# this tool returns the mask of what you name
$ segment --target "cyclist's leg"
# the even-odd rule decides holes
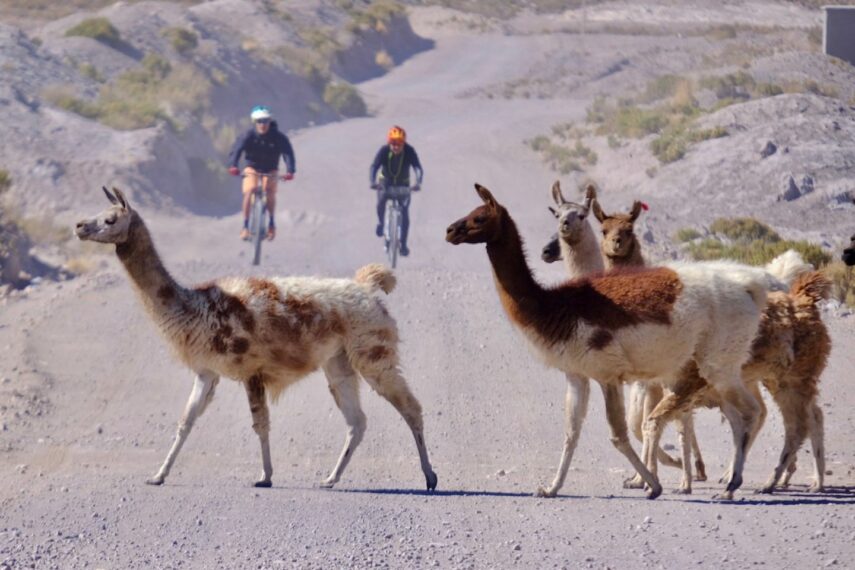
[[[267,198],[267,207],[269,215],[269,228],[275,228],[274,214],[276,202],[277,184],[277,171],[272,171],[266,181],[265,190]]]
[[[244,177],[242,180],[242,192],[243,198],[242,202],[243,222],[243,229],[240,236],[245,239],[248,235],[248,223],[250,214],[251,196],[253,191],[258,183],[256,171],[249,167],[244,168]]]
[[[407,240],[409,228],[409,216],[410,196],[400,199],[402,213],[401,226],[401,247],[406,250],[407,246]]]
[[[378,226],[378,230],[377,234],[378,236],[382,235],[382,231],[384,222],[385,214],[386,204],[388,200],[386,192],[383,190],[379,190],[377,193],[377,208]]]

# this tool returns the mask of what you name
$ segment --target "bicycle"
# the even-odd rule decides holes
[[[257,173],[253,175],[258,176],[258,183],[252,193],[250,200],[250,214],[248,226],[250,236],[248,240],[252,244],[253,250],[253,254],[252,265],[260,265],[261,245],[266,235],[266,230],[267,226],[264,223],[264,214],[267,210],[267,197],[264,188],[266,180],[273,174],[269,173]],[[248,174],[242,174],[241,177],[246,178]],[[283,175],[282,180],[287,180]]]
[[[403,203],[409,200],[411,193],[411,188],[407,186],[389,186],[379,191],[383,191],[388,199],[386,203],[385,220],[383,233],[384,239],[384,249],[389,259],[390,264],[393,269],[396,267],[397,259],[400,252],[400,241]]]

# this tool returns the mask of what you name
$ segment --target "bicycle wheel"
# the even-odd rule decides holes
[[[388,239],[387,252],[390,262],[391,268],[395,269],[399,250],[399,211],[397,206],[392,206],[387,214]]]
[[[264,238],[264,200],[257,194],[253,200],[251,218],[251,228],[253,248],[254,253],[253,258],[252,265],[260,265],[261,245]]]

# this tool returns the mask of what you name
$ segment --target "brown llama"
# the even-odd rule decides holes
[[[390,293],[396,280],[389,269],[375,264],[360,268],[353,279],[329,279],[302,277],[274,278],[223,278],[192,288],[183,287],[172,278],[159,258],[150,235],[139,213],[131,208],[122,192],[114,188],[112,193],[103,188],[112,205],[93,218],[82,220],[75,226],[78,239],[116,244],[116,252],[145,308],[181,360],[197,375],[173,444],[157,474],[146,482],[155,485],[162,485],[194,423],[211,401],[220,376],[230,377],[245,385],[255,430],[260,440],[263,469],[256,487],[271,487],[272,467],[269,443],[269,416],[267,397],[275,402],[284,389],[322,367],[331,392],[349,427],[344,446],[334,469],[320,485],[330,488],[338,481],[363,436],[367,422],[359,402],[359,376],[396,408],[413,432],[428,491],[436,488],[437,478],[432,469],[425,444],[421,406],[408,387],[399,369],[397,325],[375,293],[382,291]]]
[[[655,453],[650,453],[643,464],[629,443],[621,384],[630,379],[666,383],[670,388],[679,389],[692,377],[687,374],[696,368],[724,397],[723,410],[732,427],[734,447],[731,476],[723,496],[729,500],[741,485],[747,440],[756,420],[757,404],[738,376],[757,328],[768,290],[781,284],[764,270],[726,262],[674,264],[668,267],[631,269],[572,280],[557,287],[545,288],[533,278],[524,254],[522,239],[510,214],[485,187],[474,185],[484,204],[448,227],[445,239],[454,245],[485,243],[499,297],[505,312],[546,364],[570,373],[597,379],[603,390],[613,443],[649,485],[648,498],[658,497],[662,489],[656,476]],[[650,423],[651,449],[658,449],[660,425]],[[573,452],[565,445],[562,462]]]
[[[844,263],[848,266],[855,266],[855,234],[851,238],[850,246],[844,250],[841,258]]]

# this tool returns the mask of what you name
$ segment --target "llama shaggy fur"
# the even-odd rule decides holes
[[[695,366],[726,399],[723,409],[732,426],[734,438],[733,472],[724,497],[729,498],[740,485],[748,435],[753,429],[758,405],[738,376],[759,323],[760,313],[769,289],[779,283],[763,270],[725,262],[678,264],[665,268],[626,270],[574,280],[554,288],[543,288],[532,276],[524,255],[521,237],[507,210],[481,185],[475,187],[484,204],[447,228],[446,240],[453,244],[485,242],[502,308],[546,364],[564,371],[599,380],[603,388],[614,445],[625,455],[650,487],[649,498],[656,498],[662,490],[655,473],[655,453],[643,465],[629,443],[620,383],[633,379],[660,382],[673,389],[686,382],[686,372]],[[572,450],[566,444],[561,463],[568,463]],[[651,441],[658,442],[657,434],[650,433]]]
[[[359,403],[358,376],[362,376],[370,386],[393,405],[412,429],[428,489],[433,490],[438,482],[430,464],[424,440],[421,406],[409,389],[399,370],[397,326],[375,293],[392,291],[396,283],[391,271],[377,264],[361,268],[353,279],[226,277],[188,289],[178,284],[163,266],[144,222],[119,190],[104,191],[112,205],[95,217],[78,222],[76,232],[80,239],[113,244],[144,306],[181,361],[198,374],[172,446],[160,470],[147,482],[162,485],[193,425],[211,401],[220,376],[226,376],[244,384],[255,429],[261,444],[263,470],[256,486],[271,487],[272,467],[269,446],[269,415],[267,398],[274,402],[286,388],[321,367],[328,380],[330,390],[349,427],[345,444],[336,466],[322,485],[331,488],[339,479],[365,432],[366,420]]]

